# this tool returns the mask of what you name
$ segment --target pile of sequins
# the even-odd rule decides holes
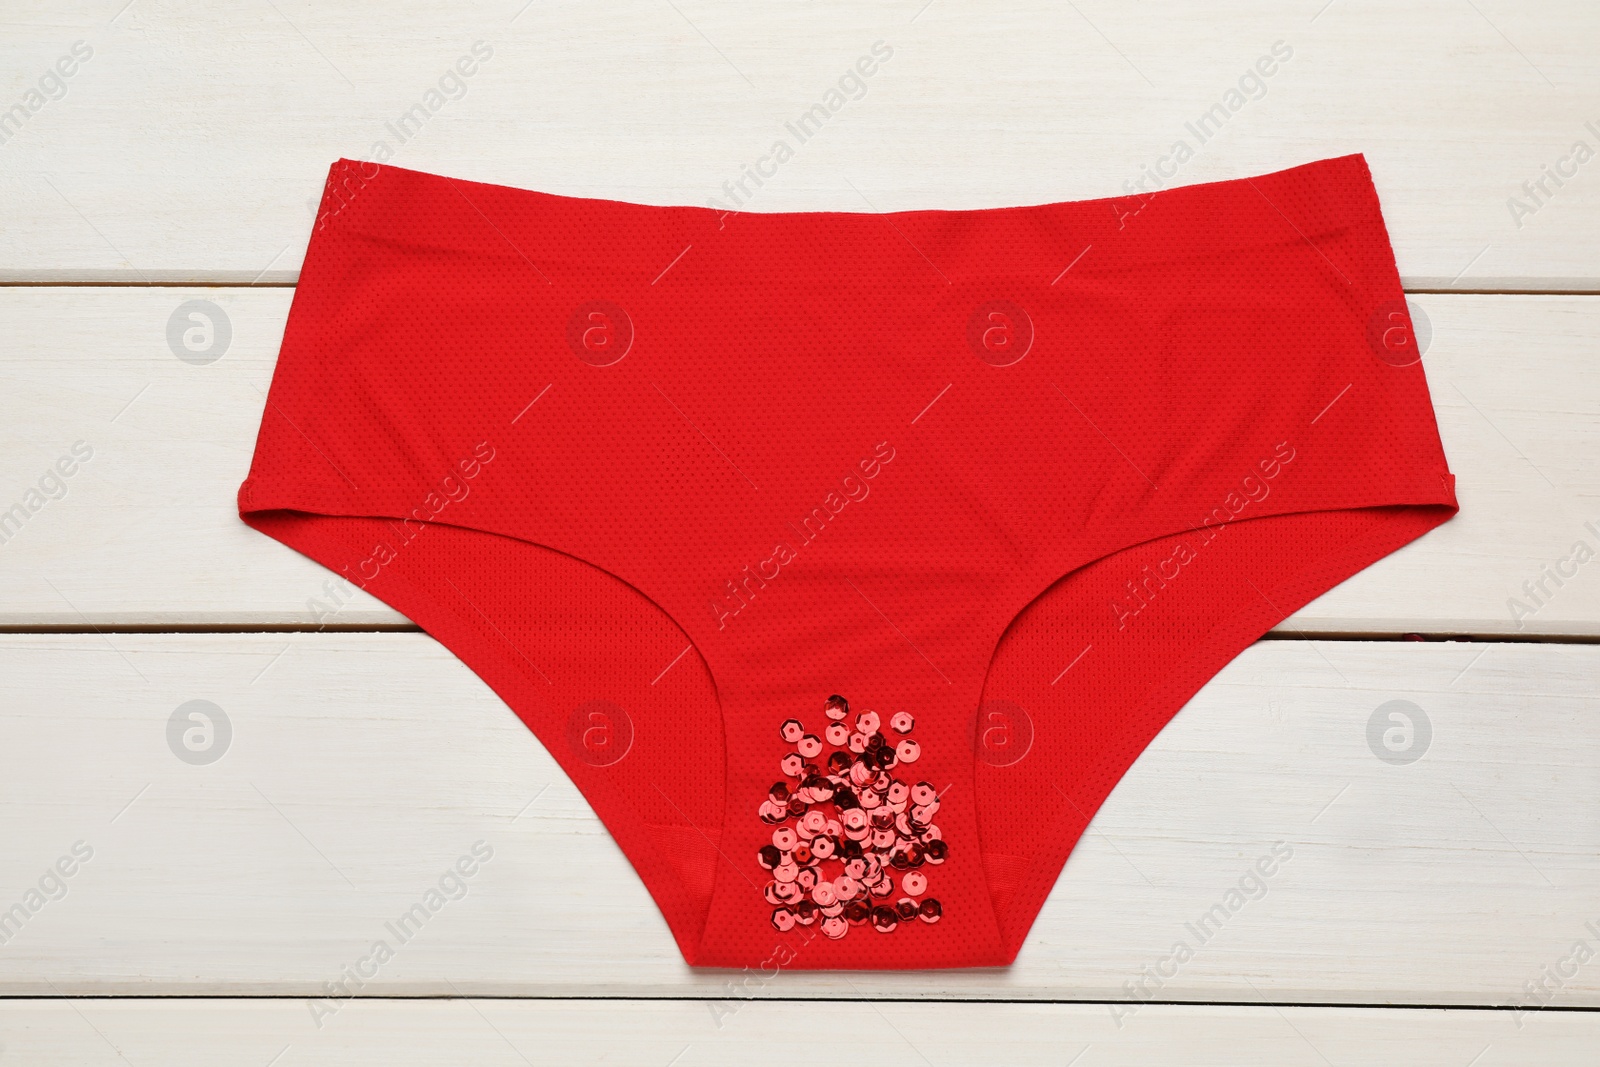
[[[763,893],[774,908],[770,921],[781,932],[821,921],[821,931],[832,939],[842,938],[852,926],[870,925],[880,933],[890,933],[903,921],[937,922],[943,914],[939,900],[925,896],[929,882],[921,867],[944,863],[949,850],[933,820],[940,806],[937,792],[928,781],[909,785],[890,772],[918,761],[921,747],[908,736],[915,724],[912,716],[904,711],[891,716],[886,726],[900,738],[892,742],[881,730],[879,714],[869,710],[858,713],[850,727],[848,701],[835,694],[824,705],[828,723],[821,738],[807,732],[799,719],[787,719],[781,726],[782,739],[794,747],[780,762],[786,780],[775,783],[758,811],[763,822],[775,826],[770,843],[758,850],[759,863],[773,874]],[[897,875],[901,896],[891,904]],[[825,744],[834,750],[823,756]]]

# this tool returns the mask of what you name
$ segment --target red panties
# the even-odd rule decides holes
[[[691,965],[844,968],[980,967],[1010,963],[1090,817],[1154,735],[1210,676],[1289,613],[1455,514],[1456,501],[1380,207],[1363,158],[1349,155],[1268,175],[1125,198],[989,210],[752,214],[569,198],[342,160],[331,169],[239,506],[245,522],[328,566],[409,616],[474,669],[535,732],[594,807],[649,889]]]

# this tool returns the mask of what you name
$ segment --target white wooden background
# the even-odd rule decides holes
[[[1600,549],[1600,160],[1600,105],[1600,8],[1588,3],[1491,0],[1245,2],[813,3],[363,3],[11,2],[0,13],[0,114],[19,103],[26,117],[0,126],[0,510],[12,505],[78,440],[94,455],[0,550],[0,905],[9,909],[78,841],[94,853],[0,950],[0,1063],[743,1063],[823,1029],[878,1063],[1593,1064],[1600,1034],[1600,562],[1589,562],[1521,619],[1507,605],[1582,540]],[[1463,509],[1458,518],[1308,606],[1246,654],[1206,687],[1120,783],[1073,857],[1015,966],[1004,971],[760,976],[688,970],[638,881],[555,763],[478,679],[394,612],[365,596],[319,619],[325,572],[239,523],[234,509],[325,167],[387,140],[401,166],[576,195],[703,205],[880,40],[894,55],[748,204],[754,210],[999,206],[1121,193],[1278,41],[1294,52],[1171,183],[1239,177],[1356,150],[1368,155],[1415,312],[1432,327],[1425,361]],[[481,839],[496,851],[477,877],[348,1004],[315,1000],[452,861]],[[1277,840],[1295,850],[1279,876],[1143,1006],[1125,992]],[[1364,740],[1368,716],[1388,699],[1412,700],[1433,723],[1431,748],[1407,767],[1379,761]],[[223,707],[234,734],[222,760],[193,767],[167,749],[167,718],[191,698]],[[167,317],[188,299],[212,300],[233,328],[227,353],[205,367],[178,360],[166,342]],[[493,53],[404,145],[387,129],[478,42]],[[47,74],[76,44],[90,55],[58,83]],[[556,871],[594,872],[581,896]]]

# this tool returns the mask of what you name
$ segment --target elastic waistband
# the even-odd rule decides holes
[[[880,275],[900,265],[928,270],[944,277],[1056,274],[1075,253],[1092,245],[1097,253],[1085,271],[1102,274],[1197,255],[1211,256],[1280,241],[1305,241],[1362,231],[1387,249],[1388,238],[1366,160],[1358,154],[1321,160],[1268,174],[1095,199],[1015,207],[889,212],[726,212],[704,207],[651,205],[567,196],[458,179],[369,162],[339,159],[330,169],[306,264],[313,271],[319,246],[330,240],[354,240],[394,250],[507,258],[550,278],[652,279],[687,245],[695,245],[699,270],[719,270],[729,284],[779,277],[786,271],[826,270],[844,278]],[[782,263],[768,253],[780,236],[786,253]]]

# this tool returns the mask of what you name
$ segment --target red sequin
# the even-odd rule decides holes
[[[879,714],[867,709],[855,718],[855,733],[843,725],[849,711],[846,698],[835,694],[826,700],[824,738],[834,750],[818,760],[825,746],[796,719],[786,719],[779,729],[781,740],[799,749],[780,756],[780,771],[789,781],[775,784],[757,808],[763,822],[779,824],[757,860],[773,877],[762,892],[769,903],[783,902],[772,910],[772,925],[783,933],[823,915],[822,932],[832,939],[843,938],[853,926],[871,925],[878,933],[891,933],[904,921],[936,922],[941,914],[940,902],[930,897],[917,901],[929,888],[927,875],[916,868],[944,861],[949,846],[932,820],[939,806],[937,789],[923,780],[909,785],[891,772],[918,759],[920,745],[908,736],[892,744],[880,732]],[[901,711],[888,720],[897,734],[908,734],[915,724],[912,715]],[[894,894],[897,875],[903,894],[895,908],[870,902]]]

